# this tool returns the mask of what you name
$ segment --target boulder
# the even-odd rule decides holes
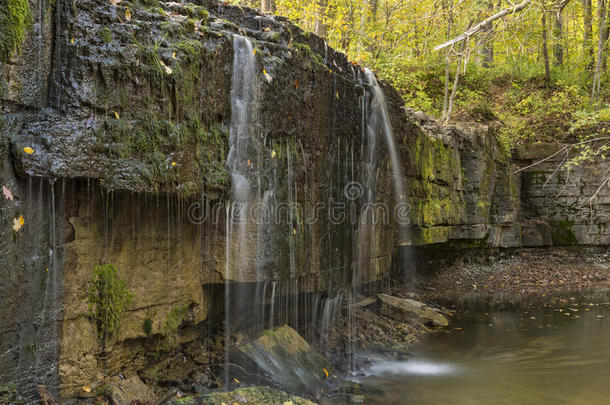
[[[414,319],[423,323],[431,323],[436,326],[448,326],[448,319],[437,310],[422,302],[411,299],[400,298],[384,294],[378,294],[378,297],[382,303],[381,312],[385,315],[398,320],[406,321]]]
[[[250,404],[307,405],[316,405],[316,404],[300,397],[290,395],[285,392],[264,386],[254,386],[248,387],[240,388],[230,392],[218,392],[171,400],[166,405],[205,405],[232,404],[242,404],[246,403]]]
[[[141,403],[154,403],[156,397],[152,390],[140,380],[139,376],[132,376],[132,377],[110,384],[107,391],[111,401],[111,404],[116,405],[128,405],[135,401],[139,401]]]
[[[286,325],[270,330],[264,330],[256,340],[244,344],[239,347],[239,351],[260,368],[272,381],[289,390],[299,392],[312,391],[326,379],[330,373],[331,368],[326,359],[312,349],[310,345],[291,327]]]

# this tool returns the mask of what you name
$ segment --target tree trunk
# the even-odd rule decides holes
[[[597,55],[597,60],[595,66],[591,96],[591,101],[596,104],[599,99],[599,96],[602,66],[602,61],[604,53],[606,37],[605,39],[606,13],[606,4],[605,0],[599,0],[598,4],[599,26],[598,44]]]
[[[327,28],[325,20],[325,16],[327,4],[327,0],[317,0],[317,18],[314,25],[314,33],[320,37],[325,39],[327,32]]]
[[[563,65],[563,59],[564,54],[563,43],[563,16],[561,10],[557,10],[555,13],[553,32],[553,37],[555,42],[553,50],[554,60],[554,65],[559,66]]]
[[[276,1],[274,0],[262,0],[261,9],[263,13],[272,14],[276,13]]]
[[[548,45],[546,17],[546,12],[544,9],[542,12],[542,17],[541,21],[542,27],[542,48],[543,58],[545,70],[545,81],[548,85],[550,82],[550,69],[549,62]]]
[[[490,24],[482,30],[483,39],[482,40],[482,65],[484,68],[488,68],[492,66],[494,57],[494,37],[493,26],[494,25]],[[489,15],[492,15],[494,10],[494,4],[493,0],[489,0],[487,3],[489,12]]]
[[[450,56],[452,48],[448,48],[446,56],[445,77],[444,93],[443,104],[443,114],[442,116],[443,120],[446,119],[447,115],[449,99],[450,67]],[[451,31],[453,23],[453,14],[452,10],[453,6],[453,0],[446,0],[442,2],[443,10],[448,10],[447,17],[447,40],[451,39]]]
[[[583,40],[583,54],[585,58],[587,70],[590,72],[592,72],[594,68],[594,57],[592,39],[592,0],[582,0],[583,4],[583,23],[584,27]]]

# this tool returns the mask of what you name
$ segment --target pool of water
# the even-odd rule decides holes
[[[400,360],[368,355],[368,361],[356,379],[363,387],[366,404],[447,404],[451,405],[500,404],[540,405],[551,404],[610,404],[610,296],[607,292],[575,296],[569,295],[549,297],[542,296],[525,298],[519,296],[489,297],[474,297],[456,305],[456,313],[446,331],[424,337],[407,359]]]

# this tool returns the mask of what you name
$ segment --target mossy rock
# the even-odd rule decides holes
[[[12,55],[20,52],[22,43],[24,41],[27,29],[32,23],[28,0],[3,0],[0,4],[0,39],[0,62],[8,61]]]
[[[253,386],[249,387],[240,388],[230,392],[219,392],[197,396],[192,396],[171,400],[167,405],[203,405],[238,404],[246,403],[251,404],[280,405],[288,403],[295,405],[314,405],[316,404],[300,397],[290,395],[285,392],[264,386]]]

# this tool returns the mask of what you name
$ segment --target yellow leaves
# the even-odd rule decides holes
[[[159,62],[161,66],[165,69],[165,71],[168,75],[173,73],[172,69],[168,66],[161,60]]]
[[[247,165],[249,168],[252,164],[250,159],[248,159],[247,161]]]
[[[256,55],[256,48],[254,48],[252,53],[254,54],[252,55]]]
[[[271,153],[271,158],[275,158],[276,157],[276,153],[275,150],[272,150]]]
[[[24,223],[24,219],[22,215],[20,215],[19,218],[14,218],[13,223],[13,230],[17,232],[23,227]]]
[[[75,40],[75,38],[73,37],[70,39],[70,43],[73,44],[74,44]]]
[[[340,93],[336,92],[336,98],[339,99],[339,94]]]
[[[296,228],[293,228],[293,235],[296,235],[297,231]]]
[[[240,384],[240,382],[237,378],[233,378],[234,381],[238,384]]]
[[[2,191],[6,199],[10,200],[8,201],[13,201],[14,197],[10,189],[7,187],[3,185],[2,187]]]
[[[323,370],[325,374],[326,378],[328,378],[330,374],[329,373],[327,369],[325,368],[323,368]]]
[[[176,166],[176,162],[174,161],[172,161],[171,164],[171,166]]]
[[[81,387],[82,391],[88,393],[92,392],[91,391],[91,387],[89,386],[85,386]]]
[[[113,112],[116,119],[120,119],[120,116],[118,112],[116,111]]]
[[[176,52],[173,52],[172,54],[172,58],[175,59],[176,59]]]
[[[34,149],[30,147],[24,147],[23,150],[26,154],[32,154],[34,153]]]
[[[124,15],[126,20],[129,21],[131,20],[132,16],[131,12],[129,8],[127,8]]]
[[[268,32],[272,29],[269,27],[263,27],[262,31],[263,30],[264,32]]]
[[[268,83],[271,83],[273,79],[273,77],[267,73],[268,72],[264,69],[263,68],[262,72],[264,76]]]

